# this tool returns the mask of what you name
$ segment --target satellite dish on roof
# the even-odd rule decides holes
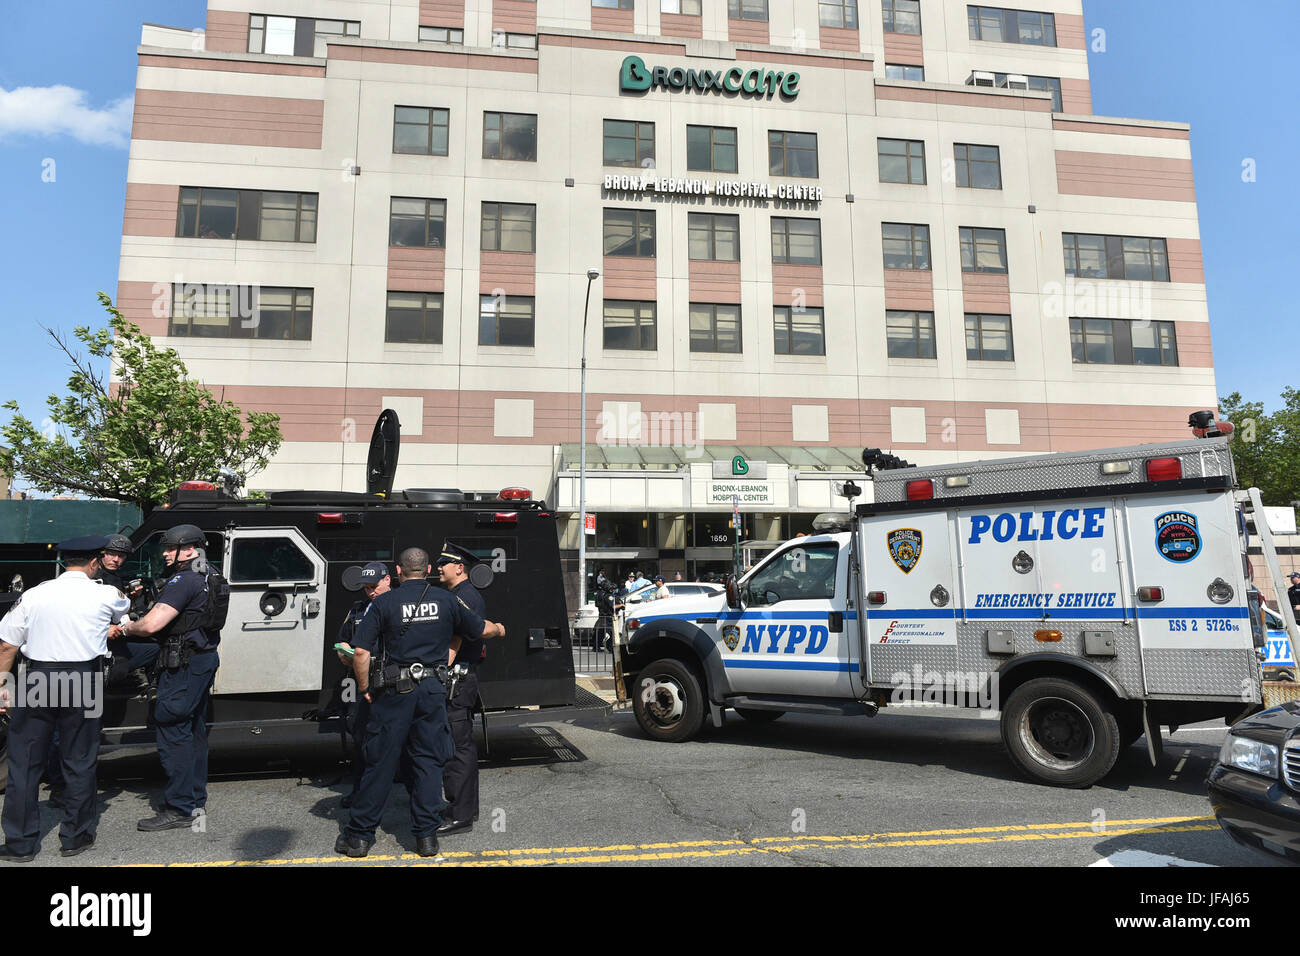
[[[368,494],[387,496],[391,494],[397,465],[400,440],[400,423],[397,413],[391,409],[384,409],[376,422],[372,435],[367,463],[366,477]]]

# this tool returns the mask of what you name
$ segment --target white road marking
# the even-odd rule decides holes
[[[1184,860],[1177,857],[1152,853],[1147,851],[1134,849],[1125,849],[1112,854],[1088,865],[1091,867],[1212,867],[1215,865]]]

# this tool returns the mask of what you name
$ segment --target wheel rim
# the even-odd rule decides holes
[[[686,701],[684,692],[680,684],[670,676],[661,675],[654,678],[650,686],[643,690],[646,705],[645,710],[650,719],[659,727],[670,727],[679,722],[685,713]]]
[[[1095,747],[1095,735],[1091,722],[1080,708],[1072,702],[1061,698],[1050,697],[1037,700],[1026,710],[1020,722],[1019,735],[1022,743],[1036,761],[1055,770],[1068,771],[1076,769],[1090,757]]]

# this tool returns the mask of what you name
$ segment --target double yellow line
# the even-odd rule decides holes
[[[340,863],[458,866],[525,866],[626,863],[718,858],[759,854],[788,854],[810,851],[868,850],[889,847],[947,846],[1075,839],[1103,839],[1124,835],[1150,835],[1219,829],[1212,816],[1184,816],[1125,820],[1069,822],[823,836],[801,834],[753,838],[749,840],[712,840],[445,852],[440,858],[429,859],[413,854],[375,854],[356,860],[339,856],[330,856],[258,860],[169,863],[165,866],[286,866]]]

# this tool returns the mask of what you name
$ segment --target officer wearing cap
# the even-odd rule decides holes
[[[121,570],[134,549],[129,538],[121,534],[112,534],[107,537],[108,543],[103,553],[101,570],[97,577],[100,582],[114,587],[128,598],[132,612],[145,609],[140,606],[145,599],[144,588],[139,585],[131,587]],[[112,663],[108,677],[110,684],[116,684],[126,680],[137,670],[150,667],[157,660],[159,648],[153,641],[128,641],[120,638],[109,642]],[[147,688],[148,682],[145,677],[142,684],[133,689],[142,690]]]
[[[470,671],[457,685],[455,693],[447,702],[449,724],[455,751],[445,768],[444,785],[448,806],[437,834],[443,836],[470,830],[479,812],[477,749],[473,729],[473,714],[479,702],[478,667],[486,652],[481,638],[458,631],[452,640],[451,660],[464,664]],[[468,579],[468,570],[478,563],[476,556],[466,548],[446,541],[437,562],[440,579],[444,587],[479,617],[485,617],[485,603],[480,593]]]
[[[95,841],[96,768],[103,708],[101,659],[107,655],[107,635],[110,627],[125,616],[129,604],[117,590],[99,585],[94,580],[107,540],[100,535],[62,541],[57,547],[65,567],[64,573],[25,592],[22,599],[0,622],[0,711],[10,714],[8,746],[9,784],[1,819],[6,842],[0,849],[0,860],[23,862],[35,858],[40,838],[40,819],[37,801],[39,782],[55,731],[61,738],[61,766],[66,782],[62,803],[64,819],[59,830],[62,856],[73,856],[89,848]],[[28,666],[24,679],[15,683],[10,676],[20,648]]]
[[[348,822],[335,844],[335,852],[361,858],[369,852],[404,749],[410,758],[411,813],[417,853],[424,857],[438,854],[437,829],[441,819],[443,768],[453,751],[447,722],[445,689],[435,670],[446,663],[454,633],[504,636],[504,627],[482,619],[443,588],[426,579],[431,569],[427,551],[410,547],[400,554],[397,570],[401,585],[376,599],[356,630],[354,666],[359,690],[372,704],[364,745],[365,770]],[[371,656],[376,656],[381,683],[371,688]]]
[[[1290,585],[1287,592],[1288,600],[1292,607],[1298,620],[1300,620],[1300,572],[1293,572],[1289,575]]]
[[[148,832],[192,826],[192,818],[206,807],[207,790],[208,744],[206,714],[211,686],[218,664],[219,630],[197,627],[210,598],[203,532],[194,525],[182,524],[165,531],[160,544],[168,576],[152,609],[138,621],[127,621],[118,629],[124,637],[149,637],[162,643],[170,639],[180,642],[179,667],[164,667],[159,676],[154,716],[160,758],[167,777],[161,809],[154,817],[139,820],[136,829]]]
[[[391,580],[388,568],[383,562],[374,561],[365,565],[360,572],[361,584],[365,597],[355,602],[350,609],[340,629],[337,643],[350,649],[358,625],[371,608],[373,600],[390,589]],[[361,694],[354,694],[353,699],[347,703],[347,729],[353,740],[353,789],[341,802],[343,807],[350,807],[355,799],[360,783],[364,762],[362,743],[370,711],[370,703]],[[339,650],[338,656],[351,676],[353,660],[350,655]]]

